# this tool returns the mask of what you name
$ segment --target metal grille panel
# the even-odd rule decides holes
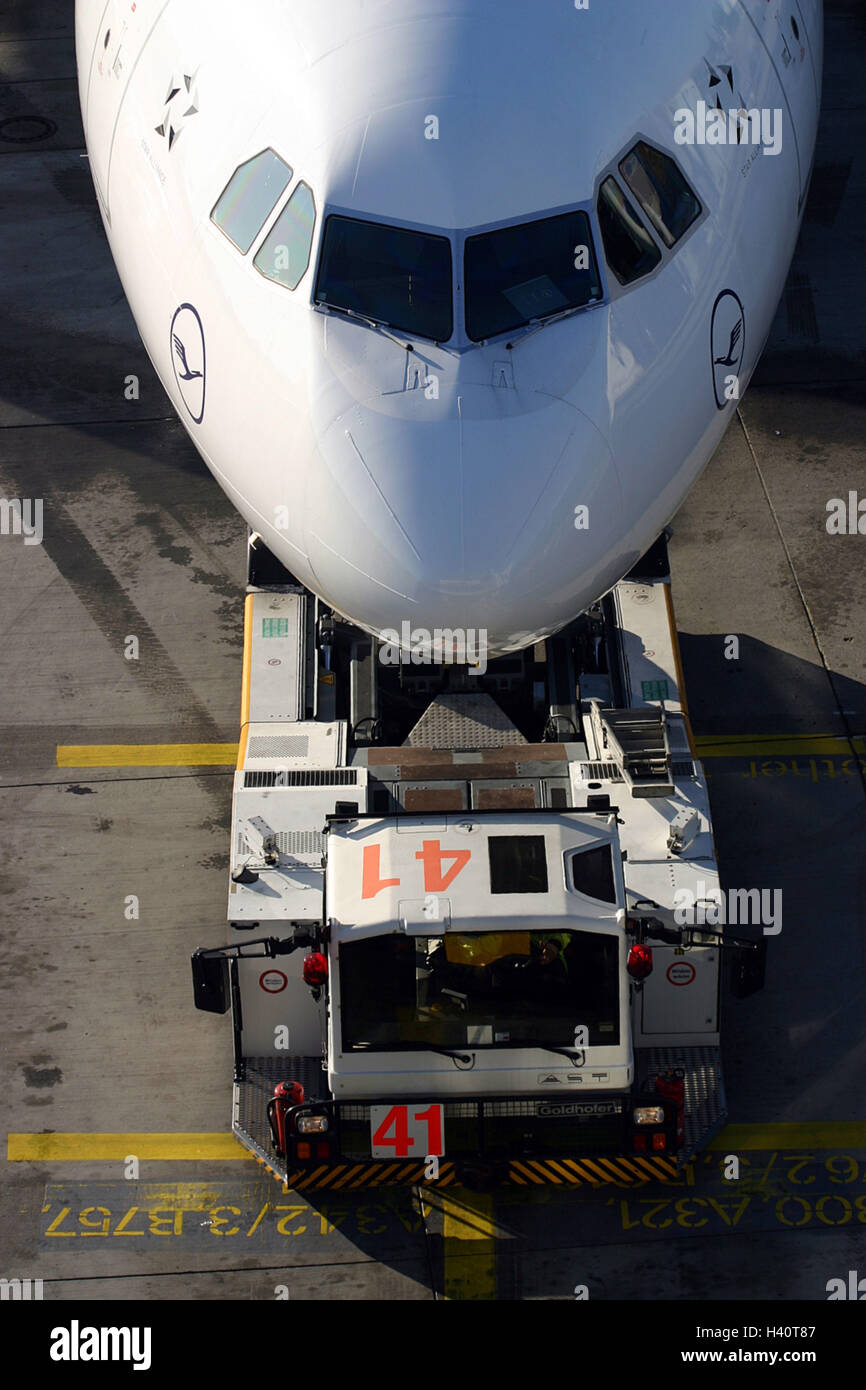
[[[695,770],[694,763],[690,760],[685,761],[671,761],[671,773],[676,778],[691,778],[695,776]]]
[[[616,763],[580,763],[580,774],[583,780],[591,780],[619,782],[624,781]]]
[[[307,771],[293,770],[278,771],[247,771],[244,775],[244,788],[262,788],[280,786],[292,787],[311,786],[356,786],[358,781],[357,771],[349,769]]]
[[[282,736],[254,736],[249,739],[248,752],[248,757],[299,758],[308,756],[309,748],[309,737],[304,735],[286,735]]]
[[[325,838],[322,832],[311,830],[275,831],[276,847],[280,853],[288,856],[307,855],[323,855],[325,851]],[[239,856],[248,855],[251,851],[243,833],[239,833],[237,837],[236,851]]]

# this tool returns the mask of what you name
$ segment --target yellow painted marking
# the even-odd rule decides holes
[[[253,613],[254,595],[250,593],[246,596],[244,608],[244,641],[242,679],[242,692],[240,721],[242,726],[249,722],[250,696],[250,685],[253,631]]]
[[[243,766],[249,727],[245,722],[239,743],[96,745],[57,745],[56,766],[70,768],[152,766]],[[803,756],[849,757],[866,755],[866,737],[860,735],[847,739],[834,735],[764,735],[732,734],[694,737],[693,753],[698,759],[743,757],[760,758]]]
[[[866,1122],[782,1122],[767,1124],[729,1124],[709,1145],[709,1149],[733,1152],[739,1149],[752,1150],[826,1149],[843,1150],[866,1148]]]
[[[40,1161],[81,1161],[122,1160],[131,1154],[142,1160],[250,1161],[254,1157],[229,1133],[68,1133],[12,1133],[8,1134],[7,1159],[11,1162]]]
[[[79,745],[58,745],[56,751],[56,766],[72,768],[104,767],[227,766],[235,766],[238,748],[236,743],[196,743],[190,744]]]
[[[669,1166],[663,1166],[660,1170],[658,1158],[654,1161],[637,1153],[627,1167],[627,1175],[638,1180],[644,1180],[648,1177],[654,1179],[667,1176],[672,1177],[676,1176],[675,1165],[671,1162]]]
[[[249,731],[251,670],[253,635],[253,608],[254,594],[248,594],[245,601],[244,614],[244,639],[241,706],[240,719],[241,731],[236,763],[237,769],[242,769],[245,762]]]
[[[443,1196],[438,1204],[443,1216],[444,1269],[443,1290],[445,1298],[451,1300],[494,1300],[496,1296],[495,1244],[496,1229],[492,1219],[493,1200],[490,1194],[480,1193],[463,1200]],[[476,1242],[471,1252],[466,1250],[465,1242]]]
[[[575,1175],[563,1165],[550,1158],[547,1162],[547,1166],[562,1177],[571,1184],[575,1184]]]
[[[560,1186],[563,1185],[563,1179],[557,1175],[553,1168],[547,1161],[529,1160],[528,1165],[534,1171],[540,1174],[542,1178],[548,1179],[555,1184]]]
[[[599,1163],[589,1159],[582,1159],[580,1162],[582,1175],[590,1181],[594,1185],[598,1185],[596,1178],[602,1183],[606,1183],[610,1181],[611,1176],[606,1166],[603,1166]]]
[[[543,1185],[543,1180],[536,1175],[526,1163],[522,1163],[517,1161],[512,1161],[511,1166],[512,1171],[521,1176],[522,1179],[528,1179],[537,1185]]]
[[[80,1161],[121,1161],[131,1154],[148,1161],[253,1161],[254,1157],[229,1133],[19,1133],[8,1134],[7,1160],[11,1162]],[[708,1146],[712,1151],[813,1149],[843,1151],[866,1148],[866,1121],[843,1122],[786,1122],[762,1124],[735,1124],[727,1126]],[[620,1160],[622,1169],[610,1160],[577,1159],[589,1180],[598,1168],[606,1176],[642,1178],[641,1168],[648,1168],[648,1176],[676,1175],[672,1160],[660,1157],[651,1164],[639,1156]],[[356,1182],[350,1165],[338,1165],[331,1169],[324,1165],[301,1172],[292,1176],[293,1185],[345,1176]],[[544,1161],[511,1160],[512,1173],[538,1185],[544,1181],[538,1174],[550,1170]],[[381,1171],[365,1168],[360,1179],[373,1178],[375,1186],[400,1171],[400,1177],[412,1171],[404,1165],[388,1162]],[[575,1160],[557,1159],[572,1164]]]
[[[261,1209],[254,1222],[247,1233],[247,1238],[251,1238],[253,1234],[269,1209],[269,1204],[267,1201]]]
[[[357,1176],[361,1170],[361,1165],[355,1165],[354,1167],[350,1167],[343,1176],[339,1177],[334,1184],[335,1189],[343,1187],[348,1182]]]
[[[671,587],[668,582],[664,587],[666,606],[670,632],[679,699],[688,741],[693,758],[697,758],[694,738],[689,715],[678,634],[673,606]]]
[[[696,737],[697,755],[699,759],[714,757],[755,757],[770,758],[780,756],[812,755],[849,757],[854,753],[861,755],[866,753],[866,737],[857,735],[849,740],[835,735],[817,735],[813,734],[795,735],[761,735],[734,734],[728,735],[700,736]]]

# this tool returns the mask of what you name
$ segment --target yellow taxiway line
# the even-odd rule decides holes
[[[56,751],[56,766],[72,768],[107,767],[225,766],[236,766],[238,752],[238,743],[198,743],[194,744],[87,745],[59,745]]]
[[[253,1160],[253,1156],[229,1133],[12,1133],[8,1134],[7,1159],[11,1162],[44,1161],[122,1161],[132,1155],[141,1160],[222,1161]]]
[[[114,767],[233,766],[238,763],[239,747],[238,743],[197,743],[189,744],[59,745],[56,751],[56,766],[69,768]],[[697,759],[722,758],[764,758],[800,756],[847,757],[866,754],[866,737],[858,735],[849,740],[835,735],[736,735],[695,736]]]
[[[866,750],[866,737],[858,735],[848,739],[835,735],[737,735],[700,736],[695,739],[698,759],[731,757],[768,758],[783,756],[832,756],[849,757],[853,754],[862,755]]]
[[[8,1135],[7,1160],[11,1162],[46,1161],[121,1161],[131,1155],[151,1161],[252,1161],[253,1156],[229,1133],[58,1133],[12,1133]],[[790,1122],[728,1125],[708,1146],[714,1151],[811,1149],[830,1150],[866,1149],[866,1122]],[[476,1236],[469,1235],[466,1221],[461,1217],[462,1239],[484,1238],[487,1233],[488,1212],[474,1227]],[[477,1217],[481,1207],[474,1209]]]

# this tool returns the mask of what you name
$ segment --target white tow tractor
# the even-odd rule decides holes
[[[664,544],[567,631],[476,674],[465,668],[381,662],[373,639],[329,612],[263,554],[253,538],[246,610],[241,740],[233,800],[228,944],[199,949],[192,958],[196,1006],[232,1014],[235,1058],[233,1132],[276,1176],[294,1188],[467,1180],[474,1174],[525,1184],[672,1175],[723,1125],[725,1104],[718,1042],[723,955],[733,957],[738,992],[761,987],[761,944],[683,922],[678,903],[717,897],[719,884],[705,778],[694,752],[684,701]]]

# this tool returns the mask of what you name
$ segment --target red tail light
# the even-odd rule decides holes
[[[657,1132],[652,1135],[652,1146],[653,1150],[658,1151],[666,1150],[666,1135],[662,1132]]]
[[[636,943],[630,947],[627,959],[627,972],[634,979],[639,981],[647,978],[652,971],[653,965],[652,948],[644,943]]]

